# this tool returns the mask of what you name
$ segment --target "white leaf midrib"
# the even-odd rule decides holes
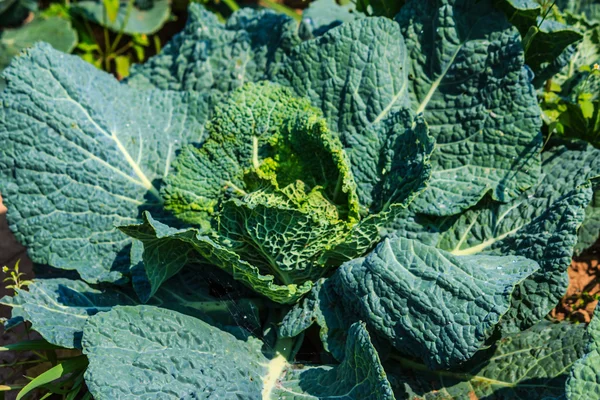
[[[92,125],[100,133],[114,141],[118,149],[123,155],[136,176],[139,178],[139,181],[132,180],[143,187],[159,200],[160,196],[157,190],[140,167],[129,153],[114,131],[110,133],[110,134],[96,122],[82,105],[70,96],[69,92],[65,89],[62,83],[54,75],[49,69],[43,69],[59,84],[65,96],[63,99],[57,98],[54,100],[63,100],[71,103],[82,112],[84,116]]]

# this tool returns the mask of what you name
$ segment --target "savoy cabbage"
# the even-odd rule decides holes
[[[50,344],[81,349],[89,361],[84,380],[94,398],[319,398],[378,399],[488,396],[580,399],[587,392],[598,393],[597,318],[587,327],[543,320],[565,292],[573,250],[582,251],[599,239],[600,150],[577,142],[544,144],[532,69],[528,66],[521,33],[490,0],[407,1],[394,18],[351,15],[342,7],[322,1],[321,7],[340,11],[342,20],[309,11],[303,24],[271,11],[239,10],[224,25],[199,5],[191,5],[187,28],[123,83],[85,63],[41,43],[19,57],[3,72],[8,86],[0,96],[0,189],[7,205],[9,225],[36,264],[77,272],[40,279],[1,302],[14,308],[9,326],[27,320]],[[303,340],[309,343],[315,323],[322,343],[321,363],[301,364]]]

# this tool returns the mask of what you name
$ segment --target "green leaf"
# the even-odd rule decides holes
[[[340,302],[332,279],[322,279],[317,281],[310,292],[303,298],[302,302],[294,306],[285,316],[279,327],[278,336],[285,338],[293,338],[301,334],[315,323],[320,327],[320,337],[325,350],[333,355],[335,359],[342,360],[344,356],[344,350],[350,321],[343,307],[339,307]]]
[[[521,257],[505,256],[454,256],[449,253],[406,239],[391,240],[386,240],[364,259],[358,259],[343,265],[337,273],[336,289],[349,315],[359,315],[379,334],[391,340],[393,345],[401,351],[424,358],[428,365],[445,367],[463,362],[484,346],[485,340],[491,336],[494,328],[510,307],[511,295],[517,285],[539,268],[536,262]],[[445,275],[443,280],[432,281],[432,277]],[[387,315],[384,320],[372,317],[379,314]]]
[[[589,68],[600,60],[600,25],[590,27],[583,19],[579,18],[572,21],[572,26],[584,33],[583,40],[574,46],[574,53],[569,57],[567,66],[553,79],[562,86],[561,95],[566,98],[575,103],[579,94],[586,91],[594,94],[598,92],[598,79],[586,79],[589,75]]]
[[[559,116],[559,122],[565,126],[564,136],[568,138],[582,139],[595,145],[600,144],[600,101],[585,101],[580,98],[577,104],[568,103],[563,103],[566,110]],[[592,87],[585,89],[595,91]],[[595,86],[600,87],[600,82]]]
[[[344,336],[343,332],[334,332],[332,328],[337,327],[343,331],[353,320],[362,319],[380,337],[388,339],[398,350],[424,359],[428,366],[445,368],[466,361],[485,345],[511,304],[511,296],[516,287],[539,268],[537,263],[523,257],[507,256],[456,256],[412,240],[400,238],[391,240],[386,238],[369,256],[344,263],[324,285],[332,285],[325,290],[325,300],[332,298],[335,305],[327,304],[320,305],[322,317],[315,317],[316,321],[326,319],[321,336],[332,335],[335,341]],[[308,303],[300,307],[305,309],[314,299],[309,298]],[[281,328],[295,332],[299,329]]]
[[[364,325],[356,324],[349,329],[345,360],[337,366],[295,366],[286,360],[291,351],[292,341],[283,341],[274,349],[261,350],[263,343],[252,336],[244,341],[194,318],[153,307],[142,306],[138,307],[118,307],[107,313],[99,314],[89,319],[84,330],[84,352],[91,361],[85,376],[86,384],[95,398],[140,398],[145,396],[206,397],[216,398],[265,399],[316,399],[339,397],[351,394],[352,398],[365,398],[370,395],[383,400],[394,398],[390,387]]]
[[[398,12],[404,4],[406,2],[403,0],[359,0],[357,3],[358,10],[364,12],[368,12],[372,15],[388,17],[389,18],[393,18]]]
[[[590,340],[586,350],[586,354],[579,360],[575,364],[571,370],[566,386],[566,392],[568,400],[581,400],[600,396],[600,306],[597,306],[594,312],[594,316],[587,327],[587,332]]]
[[[266,10],[243,9],[234,13],[225,24],[220,23],[216,15],[195,2],[189,7],[189,17],[185,29],[171,40],[157,56],[153,57],[142,65],[133,66],[128,82],[132,86],[140,88],[154,88],[202,92],[212,89],[221,92],[227,92],[241,86],[246,82],[254,82],[262,80],[274,74],[287,51],[301,40],[298,34],[297,23],[289,17]]]
[[[302,12],[303,22],[307,24],[311,29],[314,36],[318,36],[343,23],[352,21],[358,18],[364,17],[365,15],[357,11],[357,7],[354,3],[350,2],[346,4],[340,4],[335,0],[316,0],[309,3],[308,7]]]
[[[406,358],[393,355],[384,365],[397,398],[424,399],[488,399],[554,399],[563,398],[565,391],[565,382],[570,368],[585,351],[585,328],[580,324],[542,322],[527,330],[511,335],[498,342],[491,349],[480,352],[466,365],[449,371],[445,370],[432,371],[422,364]]]
[[[538,2],[531,0],[496,0],[494,4],[503,11],[509,20],[520,32],[523,38],[523,46],[525,50],[525,63],[532,69],[536,76],[534,80],[536,87],[543,85],[544,81],[550,78],[568,63],[572,55],[572,50],[565,52],[570,45],[582,39],[583,35],[575,29],[560,22],[545,17],[542,6]]]
[[[513,300],[513,306],[503,319],[503,329],[510,331],[524,329],[534,324],[550,312],[563,295],[568,284],[567,269],[570,264],[577,238],[578,230],[584,220],[586,208],[590,202],[592,194],[591,185],[586,181],[600,174],[598,151],[590,146],[584,151],[569,150],[563,146],[544,153],[543,178],[539,185],[511,203],[501,204],[486,200],[460,215],[442,218],[410,214],[397,219],[397,235],[417,239],[458,255],[486,254],[495,255],[517,255],[526,257],[537,262],[542,268],[516,290]]]
[[[68,374],[84,370],[88,364],[88,359],[84,356],[79,356],[62,362],[39,375],[25,386],[18,394],[16,398],[18,400],[23,398],[33,390],[63,377]]]
[[[504,12],[509,22],[519,29],[522,36],[525,37],[530,27],[536,24],[536,20],[542,10],[542,6],[537,1],[531,0],[495,0],[494,5]]]
[[[556,305],[565,294],[568,283],[568,275],[566,271],[570,264],[576,242],[576,233],[583,221],[585,208],[590,201],[592,193],[589,185],[585,185],[576,189],[553,204],[545,213],[533,220],[514,234],[506,237],[490,246],[488,253],[499,255],[511,254],[524,256],[538,262],[541,268],[517,288],[513,297],[512,307],[504,318],[502,329],[506,332],[514,332],[529,327],[546,316]]]
[[[567,47],[583,38],[582,34],[559,22],[548,19],[543,20],[539,16],[537,20],[538,29],[537,33],[526,46],[526,56],[525,61],[527,65],[531,67],[536,74],[541,71],[543,64],[554,62],[560,55]]]
[[[0,26],[18,26],[23,24],[32,11],[37,11],[38,3],[34,0],[0,0]]]
[[[586,144],[579,145],[560,146],[543,153],[543,171],[547,176],[542,183],[546,188],[545,193],[557,192],[554,197],[563,194],[575,187],[600,176],[600,150]],[[593,196],[585,211],[585,218],[577,234],[577,242],[573,254],[578,255],[593,245],[600,237],[600,189],[597,180],[592,182]]]
[[[197,252],[259,292],[279,302],[293,302],[310,288],[311,281],[319,279],[330,267],[320,256],[343,241],[350,228],[359,218],[356,188],[347,158],[337,137],[330,133],[318,110],[313,109],[306,100],[295,99],[288,89],[271,83],[249,84],[229,95],[228,100],[217,107],[208,128],[209,136],[201,148],[186,147],[175,163],[175,174],[168,178],[163,193],[166,209],[185,222],[196,225],[198,229],[177,230],[154,224],[149,216],[145,226],[132,226],[121,228],[124,232],[144,242],[144,263],[150,286],[149,293],[140,293],[142,300],[149,298],[163,281],[177,273],[189,257]],[[171,242],[179,254],[165,257],[163,242]],[[390,176],[394,179],[397,173],[406,174],[404,170],[391,165]],[[381,188],[389,194],[388,201],[395,200],[393,188]],[[399,138],[391,151],[405,143]],[[413,148],[407,146],[409,156]]]
[[[433,215],[452,215],[474,205],[488,192],[494,200],[505,202],[515,199],[526,189],[537,183],[540,171],[541,125],[540,113],[528,70],[524,65],[524,56],[519,34],[500,13],[494,11],[490,1],[458,0],[445,0],[436,2],[409,1],[396,18],[401,28],[407,47],[409,78],[408,88],[412,110],[422,113],[436,141],[436,149],[432,157],[433,172],[429,188],[414,201],[421,212]]]
[[[0,303],[13,308],[12,317],[20,317],[32,323],[32,328],[39,333],[51,344],[67,348],[80,348],[83,326],[89,317],[100,312],[106,312],[118,305],[129,305],[134,306],[140,304],[132,291],[125,288],[100,286],[91,286],[82,281],[59,278],[54,279],[37,279],[29,287],[29,291],[19,291],[15,297],[4,297]],[[177,311],[209,321],[216,321],[220,324],[242,326],[252,330],[258,329],[260,325],[257,314],[257,307],[261,304],[260,300],[242,297],[233,292],[226,298],[219,298],[210,294],[210,277],[214,274],[207,265],[201,268],[187,268],[176,277],[166,282],[151,300],[150,304]],[[223,278],[219,278],[220,283],[227,281]]]
[[[228,273],[237,281],[241,282],[258,293],[280,303],[293,303],[309,291],[312,286],[312,281],[283,284],[271,274],[265,274],[256,266],[242,258],[226,245],[220,243],[214,238],[205,235],[197,229],[193,228],[177,230],[152,219],[147,212],[144,216],[144,223],[140,225],[124,226],[119,228],[132,237],[144,243],[143,263],[150,283],[150,288],[137,289],[138,295],[143,301],[150,297],[152,292],[157,290],[165,279],[176,274],[192,259],[196,259],[199,255],[213,264],[218,266]]]
[[[385,400],[392,400],[394,397],[378,355],[373,346],[366,328],[362,323],[354,323],[348,331],[348,339],[344,348],[345,355],[342,362],[338,365],[333,366],[298,366],[291,364],[292,368],[288,368],[280,386],[273,393],[272,399],[332,399],[341,398],[360,399],[373,398]]]
[[[32,328],[41,334],[44,339],[53,344],[67,348],[80,348],[81,332],[86,319],[97,312],[106,311],[118,304],[137,304],[136,300],[117,288],[104,291],[100,289],[91,287],[86,282],[59,278],[55,279],[36,280],[30,285],[28,291],[19,291],[15,297],[4,297],[1,304],[13,307],[12,318],[19,316],[32,323]]]
[[[593,184],[594,192],[591,201],[585,211],[585,218],[578,232],[578,241],[573,253],[576,255],[580,255],[581,253],[594,245],[600,237],[600,182],[596,181]]]
[[[570,45],[563,50],[552,62],[544,64],[537,73],[533,80],[533,83],[536,88],[540,88],[549,80],[550,85],[557,85],[557,82],[561,79],[557,79],[561,71],[568,67],[569,64],[575,57],[577,46],[575,45]]]
[[[119,56],[115,58],[116,70],[117,74],[120,79],[127,77],[129,74],[131,63],[129,56]]]
[[[162,193],[165,200],[165,208],[183,221],[204,227],[209,226],[222,201],[229,196],[240,197],[255,190],[260,190],[268,183],[282,189],[297,180],[304,182],[310,191],[318,186],[323,187],[323,194],[333,202],[345,208],[344,214],[350,218],[357,218],[358,206],[355,186],[346,157],[337,138],[328,132],[319,112],[304,99],[295,98],[288,89],[272,83],[249,84],[231,93],[227,100],[215,108],[213,118],[208,126],[208,138],[201,148],[187,146],[174,163],[175,174],[168,178]]]
[[[108,23],[114,23],[116,20],[119,10],[120,4],[119,0],[103,0],[102,3],[103,6],[106,14],[108,18]],[[104,18],[101,20],[104,21]]]
[[[378,193],[392,162],[397,162],[401,159],[392,157],[402,152],[399,146],[407,146],[406,153],[423,151],[428,155],[432,151],[433,143],[422,120],[403,109],[406,103],[407,69],[406,49],[398,25],[385,18],[366,18],[346,23],[330,30],[318,38],[304,43],[294,48],[281,73],[280,81],[292,87],[298,95],[310,98],[313,104],[321,109],[332,131],[338,133],[352,164],[352,171],[357,183],[360,202],[365,212],[379,212],[385,202],[391,199]],[[422,188],[429,175],[429,168],[415,161],[413,168],[407,167],[405,176],[397,177],[401,184],[388,182],[391,187],[397,186],[396,198],[391,203],[407,202]],[[407,162],[413,162],[413,158],[409,156]],[[414,128],[414,132],[407,132]]]
[[[556,4],[564,11],[576,15],[583,15],[587,18],[590,23],[598,25],[600,18],[600,5],[597,0],[557,0]]]
[[[13,57],[19,54],[23,49],[33,46],[37,41],[46,41],[56,49],[65,52],[71,52],[77,44],[77,33],[72,27],[70,22],[58,17],[51,17],[46,19],[38,17],[31,22],[16,29],[5,29],[0,35],[0,72],[8,66]],[[0,91],[5,87],[5,82],[4,78],[0,76]]]
[[[10,344],[6,344],[0,347],[0,352],[5,351],[20,351],[51,350],[56,349],[61,347],[51,344],[44,340],[28,340],[26,341],[22,341],[15,343]]]
[[[86,19],[100,25],[108,28],[116,32],[122,32],[129,35],[136,34],[152,34],[158,31],[168,20],[171,14],[170,2],[167,0],[152,0],[150,8],[146,9],[138,6],[133,0],[129,0],[122,2],[118,0],[103,1],[97,0],[86,0],[76,2],[71,5],[71,10]],[[133,2],[133,6],[128,5],[129,2]]]
[[[71,26],[70,22],[58,17],[43,18],[37,17],[31,22],[17,29],[7,29],[3,31],[0,37],[0,43],[7,47],[8,51],[16,55],[23,49],[33,46],[37,41],[44,41],[48,43],[57,50],[64,52],[71,52],[77,44],[77,33]]]
[[[4,72],[9,86],[2,94],[0,113],[0,141],[4,144],[0,156],[0,187],[8,212],[8,221],[18,240],[28,248],[28,253],[34,262],[77,271],[88,282],[119,281],[130,265],[129,255],[130,239],[115,228],[115,224],[135,223],[143,210],[157,208],[161,201],[158,191],[160,180],[167,176],[178,147],[190,142],[201,142],[204,124],[211,102],[197,94],[136,90],[120,84],[111,76],[98,70],[78,57],[65,55],[44,44],[35,47],[19,58]]]

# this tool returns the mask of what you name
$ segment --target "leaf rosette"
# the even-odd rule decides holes
[[[313,108],[308,100],[295,97],[290,90],[273,83],[250,84],[235,91],[215,109],[213,117],[207,125],[208,139],[200,146],[185,146],[173,164],[175,172],[167,178],[162,193],[166,209],[187,226],[181,229],[171,229],[145,214],[143,224],[121,227],[122,231],[144,243],[144,272],[135,280],[140,297],[145,301],[154,294],[162,282],[177,273],[185,264],[187,258],[165,256],[153,250],[169,242],[170,252],[203,258],[223,269],[258,292],[279,303],[293,303],[310,290],[314,282],[345,261],[361,255],[378,240],[380,233],[372,222],[394,215],[394,209],[406,205],[408,196],[399,195],[403,179],[420,177],[422,185],[430,175],[427,167],[404,169],[407,158],[400,165],[391,154],[389,164],[381,166],[384,171],[375,191],[385,194],[386,203],[361,205],[350,160],[338,136],[330,130],[320,110]],[[414,153],[426,165],[432,145],[425,123],[405,111],[390,123],[386,151],[403,148]],[[420,136],[422,145],[410,140]]]

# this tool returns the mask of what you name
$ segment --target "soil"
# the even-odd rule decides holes
[[[554,317],[560,320],[567,319],[579,322],[589,322],[592,316],[594,310],[598,302],[597,298],[600,297],[600,241],[593,248],[580,257],[575,257],[568,271],[570,280],[569,286],[565,295],[558,306],[554,309],[552,313]]]
[[[2,198],[0,194],[0,268],[5,265],[12,269],[16,263],[20,258],[20,271],[26,273],[26,278],[32,278],[32,262],[27,258],[25,248],[18,243],[10,231],[6,219],[6,208],[2,203]],[[29,353],[0,352],[0,385],[26,384],[28,382],[22,375],[35,376],[39,374],[29,370],[25,364],[21,368],[7,367],[6,365],[31,359],[33,355]],[[26,333],[24,325],[18,327],[11,331],[5,332],[2,324],[0,324],[0,346],[5,344],[14,343],[23,340],[40,338],[34,333]],[[0,318],[10,318],[10,308],[0,305]],[[0,282],[0,298],[6,295],[13,295],[12,291],[6,289],[4,284]],[[6,394],[5,399],[10,400],[16,397],[17,391],[11,391]],[[0,280],[5,279],[5,274],[0,272]]]

